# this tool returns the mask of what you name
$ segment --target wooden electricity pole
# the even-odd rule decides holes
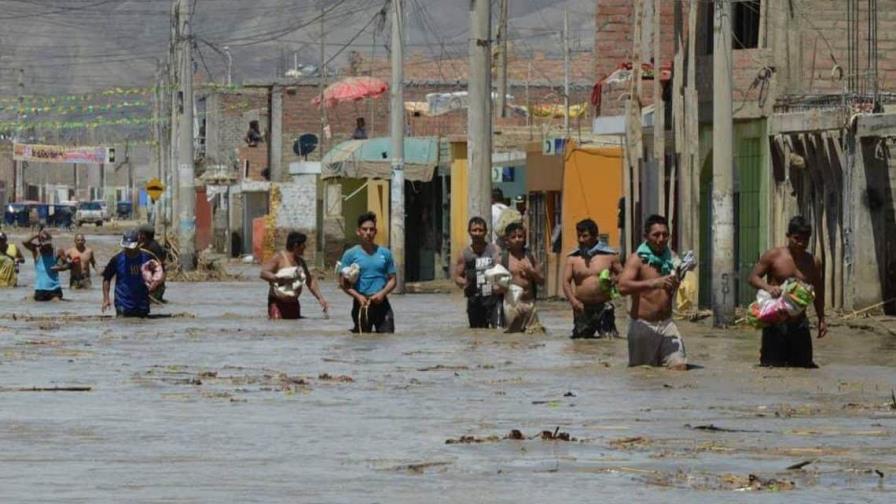
[[[403,0],[392,0],[392,27],[391,50],[392,85],[390,89],[391,105],[390,112],[392,151],[391,167],[392,171],[391,181],[390,244],[396,269],[397,285],[395,291],[399,294],[405,293],[405,203],[404,144],[403,64],[404,36],[403,21]]]
[[[184,271],[193,271],[195,267],[195,242],[196,228],[195,205],[196,199],[194,173],[193,112],[193,98],[192,37],[191,33],[192,11],[190,0],[179,0],[179,35],[178,39],[181,67],[178,96],[178,163],[177,167],[178,177],[178,204],[177,219],[179,258],[180,267]]]
[[[509,0],[500,0],[500,10],[498,28],[496,39],[498,45],[497,58],[498,56],[497,69],[497,87],[496,108],[500,117],[507,117],[507,111],[506,96],[508,92],[507,76],[508,54],[508,6]]]
[[[714,2],[713,94],[713,175],[712,198],[712,307],[715,326],[727,326],[734,322],[735,297],[734,223],[733,186],[733,135],[731,69],[731,4],[729,0],[718,1]]]
[[[471,27],[469,45],[469,76],[468,139],[468,217],[479,216],[490,221],[491,211],[491,188],[492,114],[491,85],[491,7],[490,0],[470,0],[470,17]]]

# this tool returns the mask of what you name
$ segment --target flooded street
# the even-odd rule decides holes
[[[548,335],[512,335],[467,329],[461,293],[392,296],[398,333],[391,335],[350,335],[349,299],[326,280],[323,291],[333,306],[331,319],[324,319],[308,292],[302,297],[307,320],[274,322],[266,320],[266,285],[257,279],[258,267],[238,265],[247,280],[221,283],[169,283],[168,304],[153,312],[172,316],[142,321],[100,317],[101,282],[96,275],[92,291],[66,291],[64,303],[32,302],[33,265],[29,256],[17,289],[0,291],[0,502],[164,502],[169,503],[270,502],[782,502],[838,502],[893,502],[896,488],[896,336],[876,326],[833,321],[829,338],[815,342],[817,370],[758,369],[759,332],[746,330],[716,330],[706,325],[680,323],[691,361],[698,368],[686,373],[627,367],[626,340],[569,340],[572,318],[565,304],[547,303],[541,313]],[[119,237],[87,236],[104,267]],[[39,391],[32,388],[89,387],[87,391]],[[69,247],[69,234],[55,240]]]

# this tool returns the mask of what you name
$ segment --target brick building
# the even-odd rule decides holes
[[[888,245],[896,236],[896,220],[893,203],[893,177],[887,175],[885,163],[873,163],[865,144],[877,145],[877,160],[896,119],[887,114],[896,98],[892,92],[896,82],[896,0],[805,0],[795,1],[745,0],[731,3],[733,41],[732,78],[734,125],[736,260],[738,275],[734,287],[739,304],[748,303],[753,294],[745,279],[763,249],[782,242],[787,219],[798,212],[811,219],[816,230],[814,250],[825,262],[828,304],[833,307],[854,306],[892,297],[896,287],[896,247]],[[673,224],[681,224],[680,246],[698,249],[704,271],[711,261],[712,234],[709,207],[712,179],[713,2],[645,0],[642,61],[652,61],[652,3],[660,3],[661,47],[658,64],[671,66],[674,58],[676,25],[687,42],[689,8],[696,8],[694,40],[697,106],[683,114],[696,116],[699,131],[693,138],[697,152],[693,164],[678,162],[676,181],[661,173],[671,189],[669,201],[684,194],[688,201],[676,201],[680,216],[673,216]],[[632,56],[635,2],[628,0],[596,0],[595,79],[599,81]],[[622,115],[629,81],[603,87],[601,116]],[[678,159],[674,140],[674,122],[666,120],[666,167]],[[709,274],[700,276],[700,303],[709,303]],[[644,81],[641,104],[651,104],[652,82]],[[881,130],[857,128],[863,124],[877,124]],[[670,100],[679,90],[667,89],[665,97]],[[684,75],[688,68],[672,68]],[[647,128],[644,137],[654,134]]]

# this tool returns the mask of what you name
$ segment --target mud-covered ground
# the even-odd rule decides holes
[[[393,297],[398,332],[393,335],[349,335],[349,301],[327,281],[324,292],[333,304],[331,319],[323,318],[312,298],[304,298],[307,320],[272,322],[265,319],[266,284],[255,280],[258,268],[239,265],[247,281],[168,284],[169,304],[155,312],[170,317],[139,321],[101,317],[99,280],[89,292],[66,291],[67,302],[38,304],[30,300],[33,267],[29,258],[17,289],[0,291],[0,502],[176,502],[383,502],[808,502],[893,502],[896,495],[896,371],[896,323],[885,321],[834,322],[829,338],[816,342],[817,370],[758,369],[758,333],[680,323],[694,369],[685,373],[626,367],[626,340],[570,341],[571,316],[563,304],[545,304],[541,313],[547,335],[513,335],[466,329],[461,295],[419,294]],[[88,236],[103,265],[115,248],[116,236]],[[56,238],[68,246],[68,234]]]

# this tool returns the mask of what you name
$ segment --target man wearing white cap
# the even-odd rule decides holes
[[[136,231],[127,231],[123,236],[121,242],[122,251],[112,257],[103,272],[103,295],[102,312],[111,307],[110,292],[112,279],[115,278],[115,308],[117,316],[130,317],[145,317],[149,315],[150,307],[149,293],[164,280],[164,272],[157,258],[150,252],[139,248],[138,235]]]

